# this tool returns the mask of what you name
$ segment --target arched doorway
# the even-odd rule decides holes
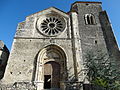
[[[37,62],[36,71],[35,82],[37,82],[37,90],[46,89],[58,88],[61,89],[64,87],[63,83],[67,78],[67,72],[66,57],[65,52],[59,47],[55,45],[50,45],[46,47],[41,50],[38,55]]]
[[[60,88],[60,65],[57,63],[53,61],[49,62],[48,61],[45,65],[44,63],[44,89],[56,88]]]

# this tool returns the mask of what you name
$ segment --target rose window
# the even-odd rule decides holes
[[[55,36],[59,34],[63,31],[64,31],[66,23],[65,25],[65,21],[64,18],[58,17],[54,17],[50,16],[52,17],[43,18],[39,18],[38,22],[40,22],[36,25],[38,25],[38,28],[41,33],[48,36]]]
[[[41,24],[42,31],[46,34],[50,35],[51,36],[58,34],[58,33],[63,31],[63,26],[62,22],[58,19],[53,17],[54,18],[49,17],[51,18],[47,18],[44,20],[43,21]]]

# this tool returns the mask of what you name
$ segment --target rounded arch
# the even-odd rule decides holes
[[[45,46],[42,50],[39,51],[36,64],[36,71],[35,80],[37,83],[38,81],[40,85],[39,86],[40,89],[45,89],[40,87],[44,87],[44,67],[45,69],[44,65],[50,62],[54,62],[59,64],[60,66],[60,82],[67,79],[67,67],[66,59],[66,55],[63,49],[57,45],[52,44],[50,45]],[[66,76],[66,77],[62,77],[65,76]]]

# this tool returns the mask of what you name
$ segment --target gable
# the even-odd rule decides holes
[[[48,14],[55,13],[67,18],[69,17],[69,15],[61,10],[58,9],[54,7],[50,7],[50,8],[40,11],[31,15],[27,16],[27,18],[32,17],[38,17],[42,15],[47,15]]]
[[[68,29],[67,27],[69,26],[68,23],[69,25],[68,21],[69,23],[69,15],[66,13],[53,7],[46,9],[42,11],[35,13],[26,17],[26,21],[25,19],[24,23],[19,23],[18,28],[16,29],[18,29],[16,33],[16,37],[39,37],[43,38],[47,36],[48,37],[55,37],[61,35],[63,35],[62,33],[65,32],[63,38],[64,37],[67,37]]]

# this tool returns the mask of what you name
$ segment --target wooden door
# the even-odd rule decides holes
[[[45,64],[44,67],[44,87],[45,89],[48,88],[46,89],[53,88],[60,88],[60,65],[58,63],[54,62],[49,62]],[[49,85],[50,85],[50,86],[49,87]]]

